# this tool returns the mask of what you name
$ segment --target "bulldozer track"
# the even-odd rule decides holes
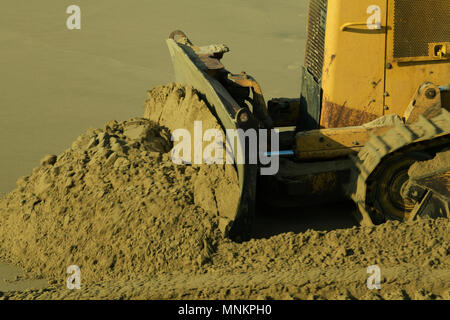
[[[421,115],[418,121],[410,125],[397,125],[380,136],[372,136],[368,142],[358,154],[352,157],[354,165],[351,174],[351,182],[349,186],[348,192],[353,201],[357,204],[361,215],[360,219],[362,224],[381,223],[385,221],[386,217],[386,213],[380,211],[374,200],[369,197],[370,191],[375,182],[373,178],[384,162],[392,157],[413,152],[419,152],[430,151],[435,153],[449,146],[450,142],[450,113],[443,108],[441,114],[431,119],[427,119]]]

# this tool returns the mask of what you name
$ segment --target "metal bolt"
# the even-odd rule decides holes
[[[437,93],[435,89],[433,88],[431,88],[427,90],[425,94],[428,99],[434,99],[436,97]]]
[[[389,110],[389,107],[388,106],[384,106],[383,109],[385,110]]]
[[[239,116],[240,121],[243,123],[247,122],[249,120],[249,116],[246,112],[242,112]]]
[[[394,66],[390,63],[387,63],[386,66],[387,69],[392,69],[393,67]]]

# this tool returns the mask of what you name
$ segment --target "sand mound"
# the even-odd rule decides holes
[[[214,129],[221,130],[224,136],[223,130],[198,91],[189,86],[183,86],[179,84],[171,83],[166,86],[159,86],[147,92],[148,97],[145,103],[145,113],[144,117],[153,121],[160,125],[168,128],[171,132],[181,128],[188,130],[193,138],[195,137],[194,122],[201,122],[202,129],[202,133],[210,129]],[[194,187],[197,191],[196,204],[208,211],[213,212],[219,215],[220,228],[223,233],[235,217],[240,192],[235,168],[231,165],[202,165],[194,183]],[[191,153],[194,154],[194,143],[192,143],[192,148]],[[205,142],[203,148],[207,147]]]
[[[409,176],[415,179],[419,179],[427,176],[431,173],[438,174],[442,172],[447,171],[450,163],[450,150],[441,152],[436,155],[435,158],[427,161],[418,162],[412,165],[409,170]]]
[[[31,276],[43,276],[49,279],[61,280],[66,277],[66,270],[69,265],[81,266],[83,283],[111,279],[129,279],[157,273],[181,270],[195,273],[203,265],[209,262],[222,235],[218,227],[220,222],[218,213],[235,210],[239,195],[236,172],[232,166],[193,166],[173,164],[169,152],[172,146],[169,130],[147,119],[136,118],[120,123],[112,121],[103,129],[90,130],[78,138],[69,149],[58,156],[46,155],[32,174],[19,180],[18,187],[0,202],[0,251],[5,258],[24,267]],[[203,105],[193,97],[188,109],[201,111]],[[172,107],[177,108],[180,101],[170,101]],[[205,109],[205,114],[214,119]],[[170,122],[167,115],[164,123]]]
[[[194,121],[201,121],[204,130],[211,129],[221,129],[217,121],[208,110],[208,106],[202,98],[198,91],[189,86],[184,86],[173,83],[168,84],[170,85],[157,87],[147,92],[147,99],[145,103],[145,113],[144,117],[154,121],[167,128],[172,132],[180,127],[189,130],[193,136]]]
[[[448,256],[450,252],[450,222],[447,218],[436,220],[421,220],[405,223],[390,221],[376,227],[354,227],[349,229],[335,230],[329,232],[309,230],[301,234],[288,233],[261,240],[252,240],[243,244],[238,244],[230,242],[222,242],[214,259],[215,265],[230,265],[232,261],[239,261],[234,268],[254,272],[268,271],[275,272],[285,270],[300,272],[319,268],[346,269],[365,268],[370,265],[376,264],[382,267],[390,267],[398,265],[404,262],[422,268],[448,268],[450,263]]]
[[[18,188],[0,202],[0,252],[12,261],[25,267],[31,276],[42,275],[50,279],[65,280],[67,265],[78,264],[82,271],[82,289],[69,291],[60,282],[44,290],[7,293],[2,298],[84,299],[88,298],[129,299],[439,299],[449,299],[450,267],[450,223],[449,219],[421,220],[405,223],[390,221],[380,226],[345,229],[326,232],[309,230],[300,234],[286,233],[266,239],[255,239],[242,243],[236,243],[223,237],[220,225],[225,216],[234,212],[239,196],[236,173],[231,166],[203,166],[173,165],[168,152],[171,148],[170,131],[181,127],[191,129],[193,120],[202,120],[205,128],[220,128],[195,90],[171,84],[153,89],[146,103],[146,116],[152,120],[136,118],[122,123],[109,122],[104,129],[91,130],[77,139],[69,150],[58,156],[46,156],[30,176],[18,181]],[[367,268],[373,265],[380,266],[382,290],[368,290],[366,283],[368,277]]]

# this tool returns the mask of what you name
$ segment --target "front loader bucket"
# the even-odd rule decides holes
[[[237,129],[242,128],[235,119],[238,117],[240,108],[239,105],[221,83],[215,78],[207,73],[208,66],[203,63],[192,47],[192,46],[176,41],[172,35],[167,41],[168,46],[175,71],[176,82],[181,84],[190,85],[204,95],[213,113],[217,118],[223,129]],[[237,173],[239,178],[240,194],[239,205],[234,217],[220,217],[221,221],[221,229],[226,236],[238,241],[248,239],[251,234],[251,229],[253,222],[255,207],[256,179],[257,171],[257,166],[248,164],[240,164],[235,160]],[[236,147],[243,151],[243,147],[239,140]],[[235,159],[237,155],[233,155]]]

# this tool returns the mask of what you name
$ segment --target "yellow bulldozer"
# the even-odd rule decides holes
[[[227,230],[229,237],[245,237],[249,235],[255,211],[255,203],[264,202],[281,206],[296,206],[303,203],[322,203],[346,198],[355,201],[357,208],[356,217],[362,225],[380,224],[389,219],[412,220],[419,216],[430,217],[449,217],[449,159],[448,154],[450,134],[450,0],[310,0],[308,7],[305,61],[302,69],[300,98],[275,98],[266,103],[260,86],[254,78],[244,72],[237,74],[229,73],[220,60],[230,49],[225,45],[195,46],[181,30],[173,31],[167,40],[176,75],[176,82],[190,85],[203,94],[215,116],[225,129],[274,128],[279,132],[280,150],[280,170],[273,176],[258,175],[261,166],[257,164],[237,164],[241,195],[238,209]],[[410,174],[413,164],[417,173]]]

